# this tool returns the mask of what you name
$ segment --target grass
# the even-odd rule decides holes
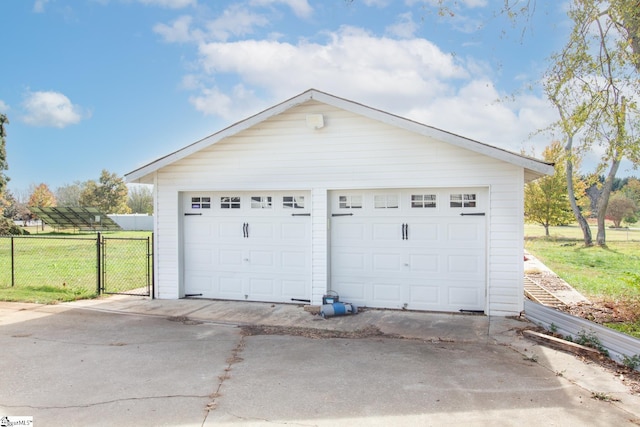
[[[640,337],[640,229],[631,229],[621,230],[607,229],[607,247],[594,246],[585,248],[582,238],[582,232],[578,226],[551,227],[549,237],[545,237],[543,227],[526,224],[525,229],[525,248],[566,281],[589,299],[602,302],[614,308],[618,315],[626,320],[621,323],[610,323],[606,325],[633,336]],[[591,229],[594,237],[597,230]]]
[[[36,303],[41,304],[55,304],[61,302],[68,302],[83,299],[89,299],[97,297],[95,290],[91,291],[87,289],[73,289],[62,287],[61,286],[32,286],[5,288],[0,288],[0,301]]]

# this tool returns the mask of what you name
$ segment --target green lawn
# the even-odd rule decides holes
[[[540,226],[526,224],[525,229],[525,248],[581,293],[592,300],[604,301],[615,307],[617,311],[627,317],[629,322],[622,324],[609,325],[640,337],[640,313],[637,309],[640,305],[640,229],[619,230],[607,229],[607,247],[584,247],[581,230],[578,226],[552,227],[549,237],[544,237],[544,229]],[[594,239],[596,230],[592,229]]]

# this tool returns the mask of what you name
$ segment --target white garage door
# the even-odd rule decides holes
[[[485,218],[487,192],[483,189],[422,189],[416,190],[334,191],[331,196],[331,288],[339,293],[341,300],[369,307],[398,308],[454,312],[462,310],[481,311],[485,310],[486,268]]]
[[[311,237],[310,196],[303,192],[258,192],[246,193],[236,192],[214,193],[183,193],[183,244],[184,288],[186,296],[221,299],[279,302],[292,302],[310,299],[311,287]]]

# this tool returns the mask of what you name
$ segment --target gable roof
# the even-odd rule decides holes
[[[281,113],[308,101],[313,100],[363,116],[462,148],[525,168],[525,182],[532,181],[545,175],[552,175],[554,171],[553,164],[502,149],[429,126],[380,110],[373,108],[314,89],[310,89],[298,95],[250,117],[231,125],[224,129],[130,172],[125,175],[127,181],[133,183],[141,183],[148,182],[145,178],[162,168],[212,145],[226,138],[234,135]]]

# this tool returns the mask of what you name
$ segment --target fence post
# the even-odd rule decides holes
[[[14,238],[15,237],[11,236],[11,286],[14,287],[15,281],[15,272],[14,253]]]
[[[152,231],[150,238],[150,251],[151,273],[151,288],[150,290],[151,298],[155,300],[155,247],[154,234]]]
[[[101,268],[102,261],[101,248],[101,234],[99,231],[97,234],[96,246],[97,264],[97,281],[96,279],[97,287],[97,295],[101,294],[102,285],[101,287],[101,279],[102,275]]]

